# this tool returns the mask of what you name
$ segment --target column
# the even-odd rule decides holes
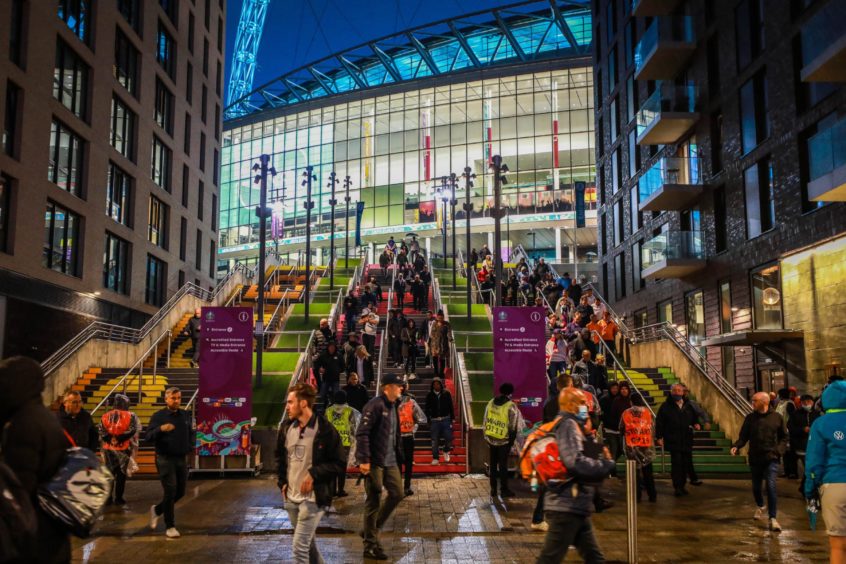
[[[490,249],[493,254],[494,250],[494,232],[490,230],[487,234],[487,245],[489,249]],[[484,257],[479,257],[482,258]]]
[[[561,235],[561,229],[557,227],[555,229],[555,263],[561,263],[561,258],[562,260],[561,253],[562,246]]]
[[[431,257],[431,239],[430,237],[426,237],[424,241],[426,254],[427,257]]]

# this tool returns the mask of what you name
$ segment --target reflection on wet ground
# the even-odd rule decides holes
[[[183,536],[177,540],[166,540],[162,530],[152,533],[148,527],[148,509],[161,493],[156,481],[129,482],[126,497],[130,504],[125,509],[110,508],[92,539],[74,541],[74,560],[96,562],[291,562],[291,525],[272,476],[253,479],[203,480],[190,482],[187,497],[177,505],[177,526]],[[827,539],[821,525],[819,531],[809,531],[803,502],[796,491],[797,482],[780,481],[779,517],[785,532],[778,534],[767,531],[764,522],[753,521],[754,507],[748,481],[710,481],[682,498],[672,497],[669,483],[659,480],[659,502],[639,504],[639,556],[641,562],[827,562]],[[485,476],[449,476],[414,481],[415,495],[403,501],[386,527],[383,542],[393,562],[521,562],[534,562],[545,536],[529,528],[536,497],[526,488],[515,487],[522,494],[514,500],[492,502],[488,496],[489,486]],[[339,501],[323,519],[317,542],[327,563],[361,562],[361,541],[357,534],[362,522],[363,488],[348,482],[350,496]],[[626,561],[626,518],[623,482],[610,480],[609,495],[618,505],[594,518],[598,539],[609,562]],[[573,550],[566,561],[581,561]]]

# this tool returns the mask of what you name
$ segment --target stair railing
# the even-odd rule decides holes
[[[383,369],[383,364],[388,341],[388,324],[393,303],[394,289],[394,284],[397,272],[396,253],[392,262],[393,267],[392,274],[388,296],[385,324],[381,341],[378,362],[376,388],[376,394],[379,395],[381,388],[381,381]]]

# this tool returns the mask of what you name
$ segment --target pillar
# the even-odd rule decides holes
[[[426,256],[431,258],[431,237],[426,237],[424,241],[425,245]]]
[[[562,256],[561,255],[562,244],[561,237],[561,229],[557,227],[555,229],[555,263],[561,263]]]
[[[487,234],[487,245],[489,249],[490,249],[492,253],[494,250],[494,235],[493,231],[489,231]]]

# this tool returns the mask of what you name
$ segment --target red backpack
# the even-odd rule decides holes
[[[552,421],[541,425],[529,434],[524,444],[520,457],[520,471],[523,478],[527,480],[531,480],[533,473],[544,485],[552,485],[565,482],[569,479],[568,472],[561,459],[555,435],[555,430],[562,420],[560,416]]]

